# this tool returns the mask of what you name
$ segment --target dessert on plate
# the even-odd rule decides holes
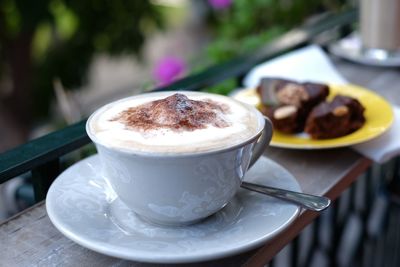
[[[326,84],[310,83],[312,82],[301,83],[285,79],[275,78],[263,78],[257,88],[257,92],[259,95],[263,104],[260,109],[266,115],[270,118],[274,125],[275,129],[285,133],[295,133],[302,132],[308,115],[311,112],[312,108],[324,100],[329,94],[329,88]]]
[[[365,109],[358,100],[347,96],[338,95],[330,102],[322,102],[313,109],[307,119],[304,131],[310,135],[314,139],[323,139],[339,137],[349,134],[362,127],[365,122],[365,118],[363,114]]]
[[[330,92],[328,85],[319,83],[307,82],[301,83],[291,80],[276,78],[263,78],[258,86],[256,90],[261,100],[262,105],[259,108],[265,115],[271,119],[275,129],[281,132],[289,134],[304,132],[308,133],[312,139],[323,139],[339,137],[350,133],[362,127],[365,121],[364,112],[365,109],[357,99],[348,96],[338,95],[331,101],[326,100]]]

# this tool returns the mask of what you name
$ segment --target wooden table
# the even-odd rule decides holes
[[[155,265],[128,261],[110,257],[91,251],[76,244],[65,237],[53,226],[47,216],[44,203],[43,202],[11,218],[0,225],[0,266],[144,266]],[[316,151],[290,150],[285,149],[269,148],[266,152],[267,156],[284,166],[296,177],[304,192],[313,194],[322,195],[335,199],[372,164],[372,162],[348,148]],[[339,71],[350,81],[378,92],[393,103],[400,105],[400,97],[398,93],[400,85],[400,68],[387,69],[374,67],[363,66],[347,62],[336,58],[332,59]],[[267,244],[255,250],[231,257],[210,262],[191,264],[195,266],[236,266],[244,264],[254,266],[263,266],[272,258],[306,226],[311,223],[318,214],[314,212],[303,211],[296,221],[286,230]]]

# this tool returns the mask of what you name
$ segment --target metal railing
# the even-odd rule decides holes
[[[330,208],[325,211],[318,217],[278,255],[269,263],[269,267],[291,266],[296,267],[321,266],[335,267],[339,266],[346,267],[376,267],[380,266],[395,267],[400,265],[400,256],[399,252],[400,244],[400,158],[398,157],[383,165],[374,164],[367,172],[360,177],[338,198],[332,204]],[[282,258],[289,259],[282,265]]]
[[[295,239],[284,250],[291,255],[288,265],[295,266],[318,266],[315,255],[319,253],[325,257],[328,266],[398,266],[400,262],[399,246],[400,242],[400,228],[398,224],[400,220],[400,159],[397,158],[382,166],[375,165],[334,202],[331,208],[323,213]],[[202,72],[180,80],[169,86],[154,89],[153,91],[172,90],[199,90],[231,78],[241,79],[254,65],[305,45],[318,39],[328,40],[320,37],[333,30],[338,33],[338,37],[349,32],[352,24],[357,18],[357,10],[349,10],[338,14],[331,14],[323,17],[308,25],[292,30],[251,54],[242,56],[225,63],[211,67]],[[60,158],[74,151],[78,150],[90,142],[85,130],[86,119],[75,124],[24,144],[0,155],[0,184],[22,174],[28,173],[33,181],[36,201],[44,199],[46,192],[53,181],[62,170]],[[269,266],[278,266],[279,253],[275,260],[270,262]],[[328,38],[336,38],[331,33]],[[308,239],[306,247],[304,243],[304,239]]]
[[[28,172],[32,172],[32,176],[35,184],[35,193],[37,200],[43,199],[49,186],[54,179],[60,172],[59,161],[60,157],[81,147],[90,142],[85,131],[85,120],[37,139],[33,140],[14,149],[0,155],[0,184],[18,175]],[[255,65],[261,62],[272,58],[311,42],[320,35],[325,32],[337,28],[342,29],[354,22],[357,16],[357,10],[349,10],[338,14],[329,14],[311,24],[292,30],[251,54],[242,56],[225,63],[211,67],[200,73],[185,78],[165,87],[156,88],[152,91],[173,90],[200,90],[204,88],[218,83],[229,78],[235,78],[239,79]]]

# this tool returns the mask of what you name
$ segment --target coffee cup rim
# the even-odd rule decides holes
[[[95,145],[99,145],[108,149],[116,152],[125,154],[142,156],[153,157],[185,157],[207,155],[219,153],[227,151],[233,150],[251,143],[261,135],[265,125],[265,118],[258,109],[252,106],[232,98],[229,99],[249,109],[257,115],[259,125],[259,129],[251,136],[245,139],[241,142],[231,146],[223,147],[218,148],[205,151],[175,152],[165,152],[153,151],[155,152],[137,150],[131,149],[127,149],[120,147],[116,147],[107,145],[100,141],[91,131],[90,127],[90,123],[94,116],[95,116],[103,110],[110,106],[123,101],[143,95],[143,94],[131,96],[116,100],[104,105],[93,112],[88,118],[86,122],[86,132],[88,136],[92,141]],[[179,92],[186,93],[194,93],[215,95],[219,96],[228,97],[228,96],[205,92],[178,90],[180,91],[171,91],[153,92],[143,93],[146,94],[158,94],[162,95],[170,93],[175,93]]]

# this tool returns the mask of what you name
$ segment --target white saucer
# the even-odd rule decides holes
[[[246,251],[256,247],[264,243],[286,228],[297,216],[300,210],[298,206],[242,189],[228,205],[216,214],[195,225],[180,227],[162,227],[148,223],[137,216],[122,203],[108,185],[106,180],[99,174],[100,166],[99,157],[95,155],[77,163],[62,173],[51,186],[47,195],[46,206],[48,215],[53,224],[66,236],[82,246],[107,255],[136,261],[164,263],[183,263],[209,260],[224,257]],[[262,156],[247,174],[245,180],[257,183],[274,186],[296,191],[300,191],[299,185],[294,177],[282,167],[269,159]]]
[[[352,34],[336,42],[329,46],[329,50],[332,54],[357,63],[374,66],[391,67],[396,67],[400,66],[400,51],[394,52],[390,52],[380,49],[368,49],[366,50],[362,48],[362,44],[360,36],[358,33],[352,33]]]

